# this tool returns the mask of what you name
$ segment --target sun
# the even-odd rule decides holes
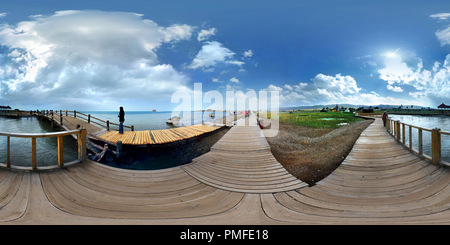
[[[394,58],[399,56],[400,55],[396,52],[398,52],[400,48],[399,48],[394,51],[388,52],[383,55],[389,58]]]
[[[399,56],[394,52],[389,52],[384,55],[389,58],[393,58]]]

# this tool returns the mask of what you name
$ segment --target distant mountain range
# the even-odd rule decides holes
[[[280,110],[301,110],[316,109],[320,109],[328,107],[329,108],[333,108],[337,105],[335,104],[329,104],[325,105],[300,106],[280,107]],[[402,105],[386,105],[382,104],[376,105],[365,105],[341,104],[337,104],[341,107],[352,108],[358,108],[362,107],[366,108],[370,107],[373,108],[377,107],[381,109],[386,109],[397,108],[401,106]],[[403,109],[406,109],[406,107],[414,109],[419,109],[424,108],[428,109],[428,107],[413,105],[403,105]]]

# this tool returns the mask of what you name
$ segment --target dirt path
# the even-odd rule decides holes
[[[293,175],[299,179],[311,185],[324,178],[334,171],[338,167],[348,154],[363,130],[367,128],[374,120],[361,121],[335,129],[313,128],[280,123],[279,128],[279,134],[275,137],[268,137],[266,138],[276,159]]]

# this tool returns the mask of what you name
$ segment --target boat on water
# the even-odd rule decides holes
[[[166,121],[166,124],[170,125],[177,126],[179,125],[180,117],[176,116],[175,116],[173,117],[172,117]]]

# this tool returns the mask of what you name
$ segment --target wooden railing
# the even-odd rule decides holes
[[[450,164],[442,159],[441,153],[442,149],[441,144],[441,135],[450,135],[450,132],[443,131],[437,128],[431,129],[424,128],[404,123],[397,120],[393,120],[387,117],[386,126],[387,131],[397,140],[407,147],[412,151],[430,160],[434,164],[439,164],[450,165]],[[423,131],[431,132],[431,156],[424,154],[423,147]],[[418,135],[417,133],[418,140],[418,147],[416,151],[412,146],[412,132],[413,128],[418,130]],[[408,145],[405,141],[406,135],[406,127],[408,127]]]
[[[38,169],[37,163],[36,140],[38,138],[42,138],[57,137],[58,164],[58,166],[63,167],[65,163],[64,164],[63,147],[63,136],[77,134],[78,155],[78,159],[72,162],[66,163],[66,165],[80,162],[85,161],[87,157],[86,142],[87,142],[86,129],[79,129],[75,130],[65,131],[60,132],[44,133],[16,133],[0,132],[0,136],[7,136],[7,145],[6,143],[7,154],[6,167],[11,168],[11,164],[10,155],[11,157],[10,141],[11,137],[27,138],[31,138],[32,142],[31,146],[32,148],[32,170]],[[23,167],[13,166],[13,168],[24,169]]]
[[[41,111],[38,113],[45,115],[50,118],[51,118],[52,115],[56,114],[60,116],[68,116],[81,119],[89,123],[95,124],[106,129],[107,131],[114,130],[118,131],[119,124],[115,123],[113,123],[108,120],[105,121],[96,117],[92,116],[89,114],[82,113],[75,110],[74,111],[62,110],[55,110],[57,111],[49,110],[43,110],[45,111]],[[134,131],[134,125],[128,126],[127,125],[123,125],[124,128],[128,128],[132,131]],[[118,128],[112,128],[112,126],[116,126]],[[62,119],[62,117],[61,118],[61,124],[63,124]]]

